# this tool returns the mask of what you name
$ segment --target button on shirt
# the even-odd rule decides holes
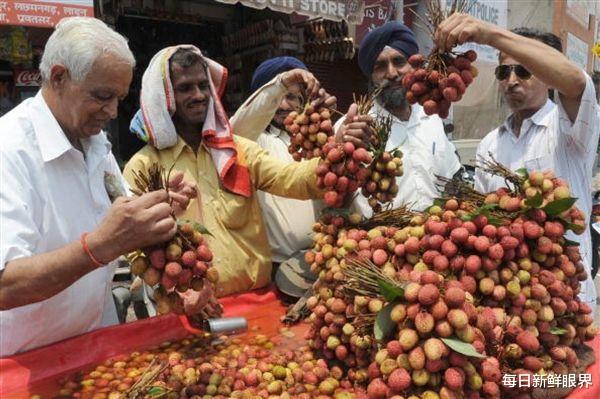
[[[397,148],[403,152],[403,175],[396,178],[399,191],[393,202],[393,209],[403,205],[408,205],[417,210],[423,210],[432,205],[434,199],[440,195],[436,185],[436,175],[451,178],[460,168],[460,163],[453,144],[449,141],[445,133],[441,119],[437,115],[427,116],[422,107],[416,104],[411,107],[411,115],[407,121],[402,121],[392,115],[393,120],[392,129],[385,149],[389,151]],[[366,198],[359,194],[355,201],[355,205],[367,218],[373,214]],[[375,116],[389,117],[391,114],[376,102],[368,114]],[[344,118],[341,118],[336,124],[336,130],[342,125]]]
[[[592,184],[592,172],[600,131],[600,109],[597,104],[594,86],[591,78],[586,74],[586,84],[576,119],[572,123],[558,98],[557,105],[548,99],[544,106],[533,115],[523,121],[519,136],[515,135],[512,129],[513,115],[509,116],[504,124],[487,135],[478,146],[477,159],[487,159],[490,152],[496,160],[513,171],[524,167],[531,171],[553,170],[557,176],[568,182],[572,195],[578,198],[576,204],[587,217],[586,224],[591,214],[592,202],[591,188]],[[588,228],[584,234],[577,236],[569,232],[566,237],[580,243],[580,249],[584,264],[588,273],[588,280],[582,284],[580,298],[590,304],[596,301],[595,287],[590,276],[591,264],[591,236]],[[476,189],[486,193],[507,185],[502,178],[484,173],[478,169],[476,173]]]
[[[257,193],[267,230],[268,237],[272,252],[274,262],[282,262],[290,258],[294,253],[308,248],[312,242],[312,226],[315,221],[316,204],[311,200],[304,201],[277,196],[259,190]],[[290,138],[287,132],[271,126],[257,138],[257,144],[271,155],[287,163],[295,162],[289,152]]]
[[[124,183],[117,163],[110,151],[110,144],[103,133],[81,141],[86,157],[71,145],[39,92],[34,98],[28,99],[0,119],[2,142],[0,149],[0,230],[2,234],[0,249],[0,269],[3,270],[10,261],[51,251],[78,240],[83,232],[95,230],[111,205],[104,183],[106,174],[112,174]],[[117,262],[113,262],[85,275],[63,291],[43,301],[0,312],[0,357],[31,349],[106,326],[119,323],[111,293],[111,282]]]

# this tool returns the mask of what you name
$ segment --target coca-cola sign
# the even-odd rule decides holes
[[[41,82],[41,76],[39,70],[24,70],[17,73],[15,77],[15,85],[19,87],[28,86],[40,86]]]

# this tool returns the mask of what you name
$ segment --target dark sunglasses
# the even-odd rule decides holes
[[[531,78],[532,74],[525,68],[522,65],[516,64],[512,65],[501,65],[497,66],[495,70],[495,74],[496,78],[500,81],[507,79],[510,75],[513,70],[518,78],[526,80]]]

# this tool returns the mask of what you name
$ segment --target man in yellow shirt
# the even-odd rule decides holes
[[[287,163],[270,156],[255,143],[232,134],[238,130],[261,129],[271,120],[282,98],[292,87],[304,85],[309,93],[316,94],[319,89],[318,83],[310,73],[298,69],[280,75],[262,88],[256,95],[273,97],[272,106],[267,113],[264,108],[245,107],[245,114],[236,116],[229,122],[219,99],[225,88],[226,70],[219,64],[203,56],[195,46],[167,47],[155,55],[143,76],[140,100],[141,109],[132,122],[132,130],[150,143],[132,157],[125,168],[124,176],[132,184],[134,171],[146,172],[154,162],[184,172],[185,179],[197,182],[198,198],[192,201],[184,214],[179,218],[199,221],[213,234],[207,239],[214,256],[213,263],[220,272],[216,295],[221,296],[265,286],[270,282],[271,267],[271,253],[255,190],[297,199],[322,199],[322,191],[317,188],[315,170],[319,160],[299,163]]]

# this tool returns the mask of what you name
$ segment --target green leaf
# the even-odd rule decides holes
[[[478,208],[478,212],[481,213],[491,210],[496,209],[499,205],[495,203],[491,203],[489,204],[485,204]]]
[[[197,222],[194,222],[194,226],[195,230],[199,231],[200,233],[214,237],[203,225]]]
[[[153,397],[162,396],[166,392],[164,388],[162,387],[154,386],[148,390],[148,394]]]
[[[486,358],[486,356],[477,352],[472,344],[464,342],[457,338],[440,338],[444,343],[454,351],[469,357]]]
[[[471,221],[474,217],[474,215],[470,214],[466,214],[461,217],[462,221]]]
[[[390,335],[393,331],[396,325],[391,319],[391,312],[395,304],[393,303],[389,303],[377,313],[374,326],[374,336],[377,341],[381,341]]]
[[[521,168],[516,170],[515,169],[515,173],[521,175],[523,177],[527,177],[528,175],[528,170],[525,168]]]
[[[206,228],[206,227],[199,223],[194,221],[186,220],[178,220],[177,223],[180,227],[181,226],[188,223],[192,224],[193,228],[203,234],[208,235],[214,237]]]
[[[503,223],[504,222],[500,219],[492,216],[488,216],[488,224],[494,225],[494,226],[498,227],[502,225]]]
[[[563,335],[567,333],[567,330],[562,328],[556,327],[551,327],[550,332],[551,334],[556,335]]]
[[[543,196],[541,192],[538,192],[534,197],[526,199],[525,204],[530,207],[533,208],[538,208],[542,205],[543,201]]]
[[[567,198],[556,200],[546,205],[543,209],[548,216],[556,216],[567,210],[573,206],[578,199],[574,197],[569,197],[571,198]]]
[[[394,285],[382,279],[378,279],[377,281],[380,291],[380,293],[384,296],[387,301],[391,302],[397,299],[402,299],[404,296],[404,289],[400,287]]]
[[[579,246],[580,244],[579,242],[573,241],[568,239],[564,237],[563,236],[564,241],[564,245],[567,246]]]

